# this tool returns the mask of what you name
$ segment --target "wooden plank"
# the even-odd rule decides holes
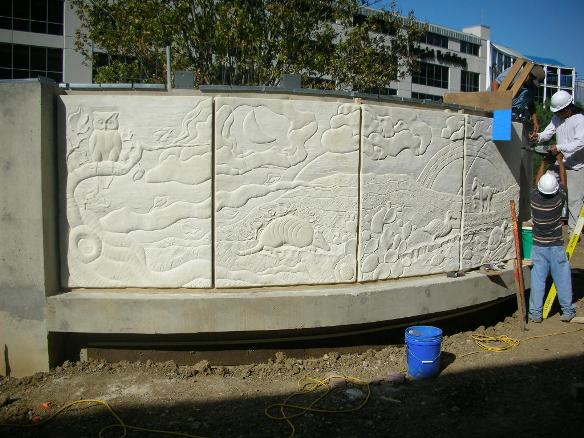
[[[515,97],[524,83],[526,78],[528,77],[531,72],[533,68],[534,64],[533,62],[528,62],[523,69],[517,78],[511,89],[512,97],[513,98]]]
[[[443,102],[478,108],[487,111],[491,111],[499,109],[511,109],[512,99],[511,91],[502,92],[471,92],[449,93],[445,93],[443,96]]]
[[[499,86],[499,89],[496,91],[508,91],[511,87],[513,80],[524,65],[527,61],[522,58],[518,58],[515,62],[509,71],[507,75]]]

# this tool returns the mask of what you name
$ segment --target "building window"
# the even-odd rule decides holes
[[[379,87],[375,88],[367,88],[362,90],[358,90],[365,94],[377,95],[382,96],[393,96],[397,95],[397,91],[398,90],[387,87]]]
[[[412,98],[422,100],[429,100],[439,102],[443,101],[442,100],[442,96],[435,95],[429,94],[424,93],[412,92]]]
[[[573,88],[573,71],[574,70],[570,69],[561,68],[560,71],[560,87],[571,88]]]
[[[464,41],[461,41],[460,46],[460,52],[470,54],[475,56],[479,56],[479,50],[480,46],[477,44],[472,43]]]
[[[462,70],[461,73],[461,91],[466,92],[472,92],[479,91],[479,73]]]
[[[546,81],[547,85],[552,85],[557,86],[558,84],[558,69],[555,67],[547,67],[546,70]]]
[[[423,43],[444,48],[448,48],[448,38],[444,36],[434,33],[430,32],[426,32],[421,38],[420,42]]]
[[[544,87],[545,86],[541,85],[536,89],[535,101],[539,103],[543,103],[544,99],[544,94],[545,92]]]
[[[438,65],[429,63],[420,62],[420,71],[413,74],[412,77],[412,82],[418,84],[431,86],[448,89],[448,77],[449,71],[448,67]]]
[[[63,26],[64,0],[0,0],[0,28],[21,31],[50,34],[59,35],[63,35]]]
[[[45,77],[55,80],[57,82],[62,82],[62,67],[63,63],[62,54],[62,49],[0,43],[0,79],[15,79]]]

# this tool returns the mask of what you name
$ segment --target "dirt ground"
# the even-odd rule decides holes
[[[203,361],[179,366],[171,361],[156,363],[150,361],[109,363],[104,361],[67,362],[49,372],[21,379],[0,377],[0,422],[27,426],[0,426],[0,437],[96,437],[104,427],[118,422],[103,404],[89,403],[78,404],[45,423],[41,423],[68,402],[79,400],[99,400],[107,402],[125,424],[147,429],[160,429],[184,434],[180,436],[229,437],[287,437],[294,433],[296,437],[484,437],[510,436],[521,437],[584,437],[584,403],[573,396],[571,391],[584,382],[584,324],[561,323],[556,308],[551,317],[540,324],[530,324],[527,331],[521,330],[513,298],[485,323],[480,314],[462,331],[453,326],[444,331],[441,372],[437,378],[420,381],[403,379],[407,364],[404,344],[389,344],[365,351],[341,354],[331,350],[318,357],[297,359],[278,352],[266,362],[235,366],[220,366]],[[264,411],[272,404],[282,403],[298,391],[299,383],[323,381],[332,375],[343,375],[355,380],[347,384],[341,379],[328,380],[334,388],[329,394],[320,386],[314,392],[297,395],[286,403],[298,406],[312,406],[313,412],[287,407],[283,412],[293,417],[294,431],[286,421],[268,418]],[[522,340],[518,346],[506,352],[492,352],[479,349],[472,339],[472,334],[503,335]],[[572,262],[575,296],[579,316],[584,316],[584,251],[580,247]],[[128,437],[174,436],[129,429]],[[105,438],[123,436],[123,428],[113,427],[102,431]],[[281,417],[282,410],[277,406],[268,410],[272,416]]]

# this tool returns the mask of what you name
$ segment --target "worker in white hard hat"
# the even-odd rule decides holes
[[[531,124],[531,128],[528,132],[538,132],[540,128],[539,121],[536,112],[535,103],[535,97],[537,93],[537,88],[545,77],[545,71],[540,65],[535,65],[532,70],[525,80],[517,95],[512,99],[512,116],[513,120],[521,122],[527,122]],[[509,73],[511,66],[498,75],[491,85],[492,91],[496,91]]]
[[[536,178],[537,188],[533,189],[531,195],[531,204],[533,227],[533,245],[531,254],[533,265],[531,272],[531,289],[529,303],[529,317],[532,322],[542,322],[542,312],[547,278],[550,272],[557,288],[562,313],[561,320],[568,323],[575,315],[576,311],[572,301],[572,292],[571,269],[566,253],[562,233],[562,209],[567,196],[566,189],[566,172],[563,155],[559,153],[547,155],[541,163]],[[555,172],[546,171],[546,165],[552,164],[557,161],[559,169],[560,180],[559,184]]]
[[[563,154],[567,171],[568,207],[568,227],[570,234],[573,230],[583,204],[584,187],[584,116],[573,103],[572,96],[563,89],[551,95],[550,109],[554,115],[549,125],[540,133],[530,135],[530,141],[541,143],[550,140],[555,133],[556,137],[556,143],[548,149],[553,153],[561,152]]]

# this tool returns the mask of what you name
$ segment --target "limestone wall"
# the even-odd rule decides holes
[[[492,119],[473,115],[388,104],[359,104],[343,101],[234,96],[74,95],[60,97],[61,212],[62,283],[64,287],[156,287],[223,288],[280,285],[346,283],[421,275],[473,267],[514,256],[512,229],[509,222],[509,199],[518,199],[521,150],[518,141],[495,144],[491,140]]]

